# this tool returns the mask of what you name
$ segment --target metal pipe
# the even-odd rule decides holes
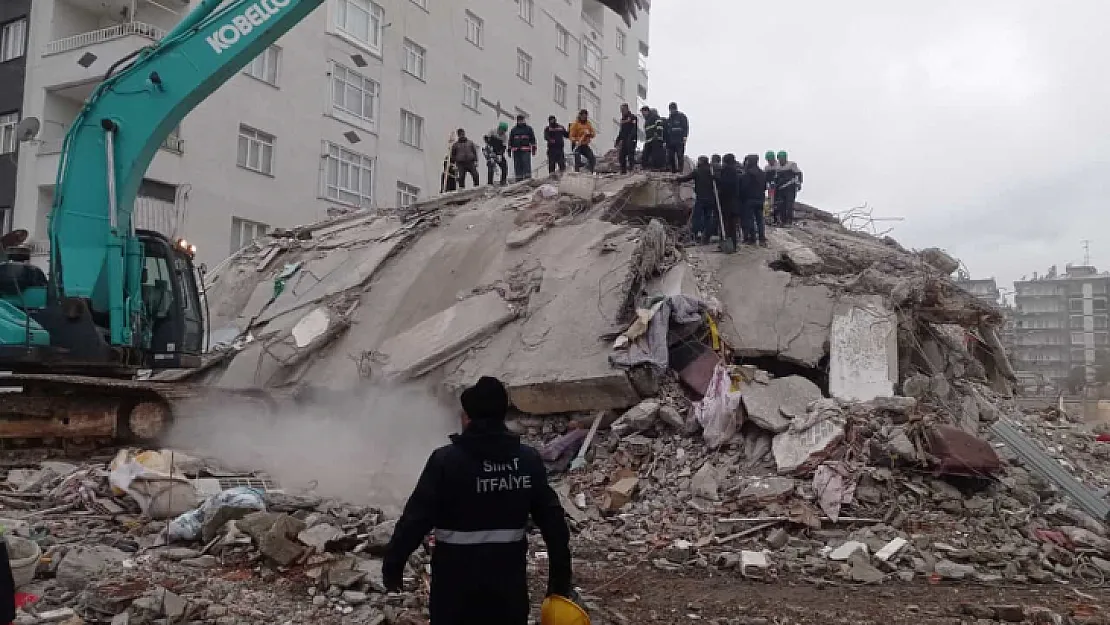
[[[115,235],[118,225],[118,213],[114,146],[114,134],[116,127],[115,123],[108,119],[102,120],[102,127],[105,132],[105,141],[107,172],[107,185],[109,208],[109,221],[110,227]]]

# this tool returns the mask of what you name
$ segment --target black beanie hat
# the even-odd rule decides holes
[[[508,409],[509,402],[506,390],[501,381],[494,377],[484,376],[479,379],[475,385],[463,391],[460,400],[463,408],[470,420],[504,420]]]

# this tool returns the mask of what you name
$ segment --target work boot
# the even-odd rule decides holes
[[[765,239],[760,239],[758,245],[761,247],[768,247],[768,241]]]

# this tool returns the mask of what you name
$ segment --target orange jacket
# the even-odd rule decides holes
[[[568,131],[570,140],[575,146],[588,146],[593,138],[596,137],[596,131],[589,121],[583,122],[576,120],[570,124]]]

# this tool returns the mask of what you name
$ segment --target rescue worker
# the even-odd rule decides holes
[[[740,176],[735,155],[729,153],[724,156],[717,178],[717,190],[721,209],[721,216],[724,226],[724,233],[721,238],[722,244],[727,236],[731,243],[731,250],[735,251],[739,246],[738,233],[739,229],[741,201],[740,194]]]
[[[777,163],[773,174],[775,190],[774,201],[774,210],[777,223],[784,226],[792,225],[794,218],[794,205],[797,193],[800,191],[802,182],[802,173],[795,162],[788,160],[788,153],[780,150],[777,154]]]
[[[535,134],[532,128],[526,123],[524,114],[517,114],[516,123],[509,135],[509,150],[513,157],[515,181],[519,181],[531,178],[532,174],[531,157],[537,153],[537,144]]]
[[[430,609],[431,624],[440,625],[526,625],[529,615],[526,526],[530,517],[542,534],[548,552],[549,568],[547,594],[571,598],[571,560],[568,529],[558,497],[548,484],[543,462],[537,450],[524,444],[504,426],[509,397],[502,383],[494,377],[483,377],[461,395],[463,433],[451,436],[451,444],[433,451],[395,528],[381,567],[386,588],[393,593],[401,590],[406,561],[434,528]]]
[[[709,159],[705,156],[699,156],[696,166],[691,172],[675,179],[677,183],[694,181],[695,201],[691,226],[694,238],[695,244],[708,243],[710,238],[717,232],[718,216],[718,209],[717,194],[714,187],[715,182]]]
[[[544,130],[544,137],[546,145],[546,153],[549,174],[554,174],[556,168],[563,174],[566,170],[565,139],[569,138],[569,134],[566,128],[559,124],[555,116],[549,116],[548,121],[548,125]]]
[[[618,135],[614,147],[619,150],[618,155],[621,174],[626,174],[633,169],[638,138],[638,119],[631,111],[628,103],[622,103],[620,107],[621,115]]]
[[[666,159],[672,173],[679,173],[685,168],[685,148],[689,133],[689,124],[687,116],[678,110],[678,105],[672,101],[669,105],[669,115],[666,125]]]
[[[713,154],[710,158],[711,167],[715,176],[719,176],[722,168],[722,159],[721,155],[717,154]]]
[[[775,176],[774,171],[777,167],[775,155],[775,151],[769,149],[765,154],[765,158],[764,171],[767,178],[768,190],[768,199],[764,201],[770,204],[770,213],[772,217],[772,223],[778,225],[777,213],[774,209],[775,203]],[[765,211],[765,218],[768,212]]]
[[[578,112],[576,120],[570,124],[568,130],[574,156],[574,168],[576,172],[580,171],[584,159],[586,162],[587,170],[592,173],[597,163],[590,144],[592,139],[596,137],[597,133],[592,124],[588,119],[588,112],[585,108]]]
[[[451,148],[450,155],[451,161],[456,165],[458,172],[458,189],[465,189],[466,175],[471,174],[475,187],[480,186],[480,181],[477,168],[478,154],[477,145],[466,137],[465,130],[460,128],[457,132],[457,139]]]
[[[505,186],[507,175],[507,161],[505,156],[508,142],[508,123],[500,122],[497,127],[485,135],[484,139],[483,154],[486,160],[487,168],[487,184],[493,185],[495,168],[501,168],[500,185]]]
[[[645,140],[642,152],[641,161],[642,169],[646,171],[659,168],[657,164],[663,158],[658,155],[665,149],[663,143],[663,122],[654,110],[645,105],[641,107],[640,112],[644,119]]]
[[[744,243],[753,245],[757,243],[762,246],[767,246],[763,208],[767,184],[766,174],[759,168],[759,159],[757,154],[750,154],[745,157],[740,176],[740,197],[743,203],[740,209]]]

